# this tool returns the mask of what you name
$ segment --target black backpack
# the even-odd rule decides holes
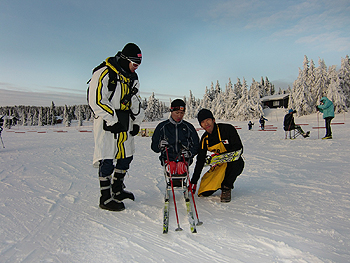
[[[122,81],[118,78],[118,74],[113,70],[106,64],[106,60],[99,65],[93,69],[92,74],[93,74],[98,70],[104,67],[107,67],[109,76],[108,86],[108,90],[112,92],[108,100],[109,100],[110,102],[114,95],[118,81],[120,82]],[[125,94],[121,100],[121,104],[125,105],[131,101],[132,96],[136,95],[138,91],[138,90],[134,85],[134,80],[130,83],[132,84],[130,88],[129,89],[129,93]],[[136,114],[132,113],[130,109],[128,111],[132,119],[135,120],[135,116],[139,115],[140,110],[139,108],[139,112]],[[88,86],[87,93],[87,101],[90,101],[88,100],[89,94],[89,88]],[[86,83],[89,84],[91,80],[91,79]],[[90,106],[91,111],[92,110],[93,113],[93,111]]]

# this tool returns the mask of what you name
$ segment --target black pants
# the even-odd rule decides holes
[[[325,137],[332,136],[331,125],[331,120],[334,118],[332,117],[326,117],[325,119],[326,133]]]
[[[224,186],[229,187],[227,188],[233,189],[234,187],[234,183],[239,175],[241,174],[244,168],[244,162],[242,158],[241,158],[236,161],[232,162],[228,162],[227,165],[223,182],[221,184],[221,188]],[[208,191],[201,193],[201,196],[209,196],[213,194],[216,190],[214,191]]]
[[[242,172],[244,168],[244,162],[242,158],[241,158],[236,161],[227,163],[227,167],[225,172],[225,176],[223,181],[221,185],[222,187],[225,186],[230,188],[233,189],[234,187],[233,185],[236,179]]]

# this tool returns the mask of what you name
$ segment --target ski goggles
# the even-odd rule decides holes
[[[120,57],[127,60],[131,63],[132,63],[132,66],[136,68],[139,66],[140,66],[141,62],[141,59],[139,58],[134,58],[138,61],[140,61],[140,63],[137,63],[130,58],[126,56],[123,54],[121,54]]]
[[[139,67],[141,65],[139,64],[135,62],[134,62],[128,58],[126,58],[131,64],[132,62],[132,66],[135,68]]]
[[[176,107],[171,107],[171,112],[180,110],[185,111],[186,108],[183,106],[174,106]]]

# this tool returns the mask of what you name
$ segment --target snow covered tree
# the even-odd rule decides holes
[[[237,97],[237,102],[242,96],[242,86],[241,82],[239,78],[237,78],[237,82],[238,83],[234,84],[234,88],[233,88],[236,99]]]
[[[241,88],[242,91],[240,99],[237,101],[237,105],[235,107],[233,111],[233,115],[235,119],[242,121],[248,120],[250,118],[249,114],[248,91],[246,85],[242,85]]]
[[[334,106],[335,113],[340,113],[346,111],[347,111],[346,102],[346,98],[341,86],[340,81],[340,79],[336,70],[336,66],[330,66],[329,69],[329,75],[330,83],[327,92],[327,98],[331,100],[333,102]]]
[[[326,64],[325,64],[324,60],[319,59],[318,63],[319,65],[315,70],[315,84],[312,89],[311,91],[314,99],[315,104],[313,105],[318,105],[322,96],[326,93],[329,83],[328,73]]]
[[[197,113],[198,111],[198,107],[197,102],[194,96],[193,95],[191,90],[190,89],[190,94],[189,98],[186,102],[186,118],[189,119],[196,118]]]
[[[341,89],[343,90],[346,100],[346,107],[349,108],[350,106],[350,62],[348,54],[346,57],[341,59],[341,65],[340,69],[338,73],[339,76]]]
[[[43,122],[43,107],[41,107],[39,108],[38,117],[38,126],[43,126],[44,125]]]
[[[309,85],[308,74],[309,68],[307,56],[304,56],[303,69],[299,69],[299,74],[298,79],[294,81],[291,95],[292,99],[291,101],[293,104],[291,105],[293,109],[297,111],[297,115],[300,116],[306,115],[312,112],[313,109],[311,107],[313,99],[312,99],[310,90]]]
[[[55,115],[56,114],[55,111],[55,105],[53,101],[52,101],[50,109],[48,112],[48,125],[54,125]]]
[[[206,87],[204,95],[200,105],[200,109],[205,108],[205,109],[209,109],[211,108],[211,104],[212,100],[210,95],[210,91],[209,91],[208,87]]]
[[[70,127],[71,125],[71,117],[70,112],[66,104],[64,107],[63,119],[63,123],[64,123],[66,127]]]
[[[270,82],[267,77],[265,77],[265,81],[262,84],[263,88],[263,92],[264,96],[267,96],[274,95],[275,91],[274,85],[271,83]],[[262,79],[263,81],[263,78]]]
[[[81,105],[77,105],[75,110],[76,112],[76,118],[78,121],[78,126],[83,126],[83,118],[84,120],[83,116],[84,118],[83,106]]]
[[[221,119],[224,118],[226,111],[225,99],[223,94],[222,94],[220,90],[216,95],[215,99],[212,101],[211,110],[213,114],[217,119]]]
[[[151,96],[149,98],[147,102],[147,107],[145,111],[145,121],[154,121],[159,120],[162,118],[163,114],[160,109],[161,109],[160,104],[158,99],[156,99],[154,92],[153,92]]]
[[[237,99],[238,100],[235,94],[231,80],[230,78],[229,81],[226,87],[226,89],[223,95],[224,97],[224,104],[226,109],[225,112],[223,119],[229,120],[234,118],[233,115],[233,111],[237,103]]]

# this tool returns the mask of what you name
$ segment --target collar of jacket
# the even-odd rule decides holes
[[[135,73],[130,73],[125,71],[118,63],[118,60],[121,58],[118,56],[114,57],[109,57],[105,60],[106,62],[106,66],[107,66],[117,73],[117,74],[121,74],[127,78],[133,79],[137,79],[137,74]]]
[[[183,121],[182,119],[180,122],[177,122],[174,120],[173,119],[170,115],[169,120],[169,122],[175,125],[181,124]]]

